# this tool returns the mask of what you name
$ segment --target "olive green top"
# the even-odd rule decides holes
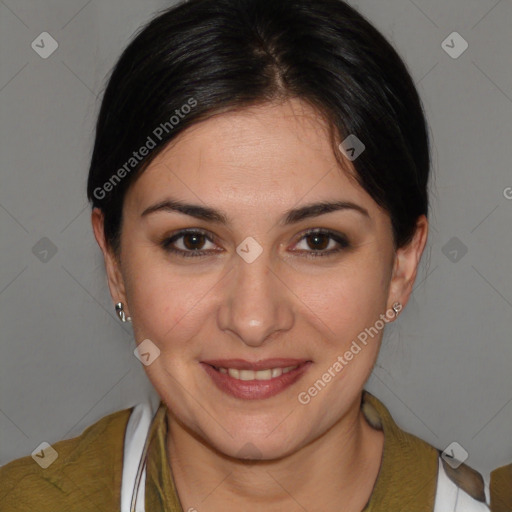
[[[495,469],[491,474],[490,483],[490,492],[491,510],[494,512],[512,512],[512,464]]]
[[[0,468],[0,511],[5,512],[29,511],[48,512],[78,512],[119,511],[125,429],[132,409],[126,409],[104,417],[88,428],[78,437],[58,442],[51,447],[58,453],[58,458],[44,470],[29,456],[15,460]],[[384,431],[384,449],[380,470],[370,499],[363,512],[385,512],[403,510],[418,512],[429,512],[433,510],[437,478],[439,453],[437,449],[415,436],[400,429],[393,420],[385,406],[374,396],[364,390],[362,402],[362,409],[371,426]],[[174,484],[166,450],[167,423],[166,406],[161,401],[149,432],[150,440],[146,473],[146,489],[145,494],[146,510],[153,512],[183,512]],[[468,471],[473,471],[463,464]]]

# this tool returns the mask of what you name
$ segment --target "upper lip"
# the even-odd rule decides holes
[[[255,371],[276,368],[284,368],[299,365],[309,361],[306,359],[278,358],[274,358],[270,359],[266,359],[252,362],[241,359],[218,359],[201,361],[204,363],[219,368],[228,368],[242,370],[251,370]]]

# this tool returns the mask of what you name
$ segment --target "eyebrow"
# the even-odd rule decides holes
[[[356,204],[349,201],[340,201],[330,202],[324,201],[306,205],[286,211],[279,224],[285,226],[297,223],[306,219],[320,216],[331,212],[349,210],[358,212],[365,217],[370,218],[368,211],[364,208]],[[200,220],[212,222],[219,224],[229,225],[228,216],[221,211],[208,207],[186,203],[172,199],[166,199],[147,208],[142,212],[141,218],[156,212],[178,212],[195,218]]]

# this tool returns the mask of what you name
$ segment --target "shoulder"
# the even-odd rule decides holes
[[[395,422],[384,404],[374,396],[365,391],[362,402],[362,410],[369,424],[374,428],[384,430],[388,446],[388,453],[384,448],[384,458],[387,462],[387,467],[395,476],[395,480],[401,482],[407,482],[407,486],[426,501],[439,503],[445,505],[452,497],[466,500],[468,504],[467,510],[488,510],[485,483],[481,474],[469,466],[455,460],[438,448],[412,434],[401,429]],[[472,509],[468,507],[471,503],[475,505]]]
[[[491,510],[494,512],[508,512],[512,511],[512,464],[511,464],[497,468],[491,472],[490,479]]]
[[[116,412],[104,417],[84,430],[80,436],[67,440],[57,442],[35,455],[49,461],[56,456],[55,460],[44,469],[45,463],[39,464],[30,455],[14,460],[0,468],[0,509],[5,512],[33,510],[58,512],[71,510],[78,505],[83,512],[90,510],[98,511],[118,509],[121,480],[125,429],[133,407]]]

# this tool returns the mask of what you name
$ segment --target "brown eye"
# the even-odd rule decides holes
[[[311,249],[318,250],[324,250],[328,247],[330,240],[329,236],[325,234],[321,233],[312,233],[304,238],[308,240],[308,244]]]
[[[188,231],[181,231],[169,238],[167,238],[161,242],[161,245],[165,251],[185,257],[198,257],[219,252],[218,250],[212,248],[208,248],[208,244],[215,248],[215,245],[211,237],[204,232],[196,230],[190,230]]]
[[[188,233],[182,236],[183,240],[183,245],[189,250],[194,250],[201,249],[205,242],[206,236],[200,233]]]
[[[348,240],[344,235],[329,231],[316,229],[317,230],[311,230],[304,234],[297,245],[303,244],[303,248],[299,248],[298,252],[304,252],[308,256],[315,257],[332,255],[350,247]]]

